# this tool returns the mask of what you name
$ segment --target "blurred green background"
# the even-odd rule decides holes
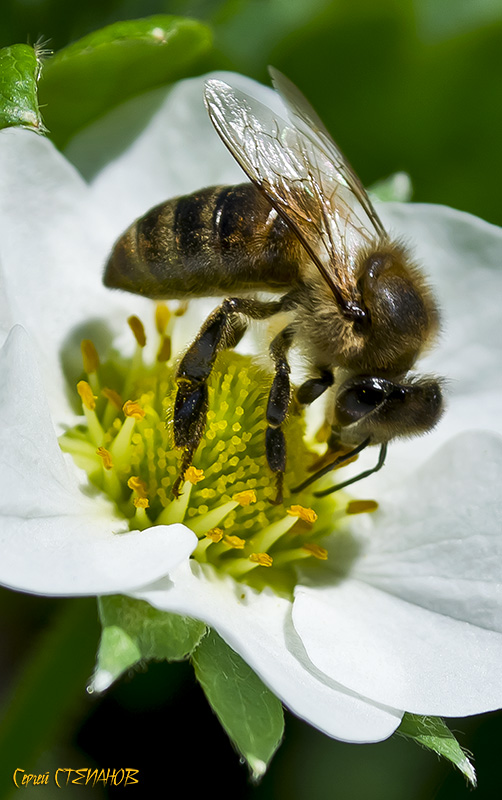
[[[192,73],[227,67],[267,82],[266,64],[273,64],[298,84],[315,106],[367,186],[401,169],[411,175],[415,201],[445,203],[501,224],[502,54],[502,0],[191,0],[90,0],[76,5],[62,0],[1,0],[0,46],[44,39],[54,51],[111,22],[161,13],[177,14],[207,21],[214,31],[214,48],[193,65]],[[61,766],[129,766],[141,769],[141,786],[121,790],[75,787],[65,790],[67,796],[113,797],[147,791],[178,797],[180,779],[188,798],[215,789],[221,797],[335,800],[425,800],[475,797],[480,800],[502,796],[499,756],[502,728],[500,713],[452,723],[462,745],[473,751],[480,785],[474,796],[448,765],[400,738],[373,746],[352,746],[331,741],[287,714],[286,738],[261,786],[253,787],[196,685],[188,665],[153,664],[146,672],[127,677],[103,701],[88,697],[82,689],[93,668],[93,654],[99,636],[95,604],[90,600],[59,601],[0,591],[0,702],[12,699],[29,710],[30,731],[6,726],[0,734],[0,798],[15,792],[11,779],[13,764],[35,773]],[[64,662],[57,648],[71,630],[74,638],[71,656],[79,665],[66,683]],[[56,789],[39,786],[24,791],[24,797],[52,798]]]

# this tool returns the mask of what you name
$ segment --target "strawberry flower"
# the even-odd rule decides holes
[[[206,538],[221,524],[208,525],[212,508],[238,502],[226,486],[219,500],[216,476],[186,490],[189,499],[175,513],[160,507],[152,518],[141,476],[128,475],[136,510],[125,511],[123,490],[103,471],[98,488],[92,477],[102,467],[95,434],[103,429],[104,400],[100,417],[74,390],[82,374],[81,341],[92,341],[100,357],[150,365],[156,354],[135,355],[138,346],[125,322],[133,315],[149,325],[153,305],[143,298],[105,290],[101,283],[102,268],[114,240],[132,220],[160,201],[212,184],[238,183],[245,179],[212,130],[202,103],[203,79],[194,79],[126,104],[75,138],[64,157],[49,141],[22,130],[0,132],[0,168],[4,190],[0,202],[0,324],[5,338],[1,353],[0,544],[0,582],[16,590],[50,595],[105,595],[118,593],[145,600],[158,609],[198,619],[215,629],[289,709],[330,736],[350,742],[383,740],[397,729],[404,712],[459,717],[502,707],[502,546],[499,491],[502,475],[502,444],[499,408],[502,358],[498,302],[501,287],[502,231],[469,215],[438,206],[387,203],[378,208],[387,229],[409,242],[437,288],[445,326],[439,346],[424,359],[420,370],[447,376],[447,412],[435,431],[422,439],[392,443],[384,470],[352,488],[354,496],[376,498],[379,509],[371,514],[347,514],[347,499],[334,499],[318,510],[323,558],[307,558],[281,545],[289,525],[285,509],[271,519],[265,506],[249,520],[256,539],[293,567],[294,581],[285,588],[270,579],[248,580],[249,566],[228,548],[247,550],[248,541],[236,515],[230,534],[245,544]],[[173,354],[182,352],[212,305],[198,300],[170,329]],[[222,377],[238,367],[244,381],[256,360],[229,354]],[[277,102],[269,90],[239,77],[244,89],[270,104]],[[132,430],[124,448],[140,447],[142,421],[115,424]],[[252,551],[253,575],[265,574],[270,564]],[[144,130],[133,137],[131,122],[146,112],[151,116]],[[162,409],[137,400],[144,413],[162,418]],[[264,461],[253,479],[267,493]],[[222,409],[221,434],[237,420]],[[235,487],[245,491],[249,476],[243,468]],[[314,428],[322,423],[322,410],[313,408]],[[117,155],[117,141],[119,130],[128,141]],[[248,407],[241,420],[244,435],[252,409]],[[102,688],[110,679],[98,673],[95,684]],[[166,450],[166,470],[177,459]],[[91,399],[101,391],[88,380]]]

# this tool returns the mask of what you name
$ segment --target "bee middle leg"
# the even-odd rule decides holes
[[[283,500],[283,481],[286,464],[286,442],[282,427],[289,407],[291,394],[290,379],[290,369],[287,359],[287,353],[292,343],[294,335],[294,328],[290,325],[283,329],[272,341],[269,350],[275,366],[275,375],[269,395],[266,412],[266,418],[268,425],[266,433],[266,454],[269,467],[276,475],[276,497],[273,504],[281,504]]]
[[[208,317],[196,338],[183,357],[179,365],[176,377],[178,388],[175,401],[173,425],[175,446],[184,450],[180,469],[180,473],[172,487],[172,494],[177,497],[184,479],[184,473],[191,463],[205,429],[208,406],[207,380],[211,372],[217,354],[222,350],[234,347],[240,340],[246,331],[247,323],[243,318],[260,320],[270,317],[282,310],[284,304],[282,300],[265,302],[242,298],[228,298]]]

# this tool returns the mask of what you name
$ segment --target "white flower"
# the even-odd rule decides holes
[[[79,420],[67,396],[64,374],[79,374],[73,363],[74,347],[90,333],[96,343],[117,342],[126,317],[133,313],[149,317],[146,300],[104,290],[99,281],[103,263],[116,236],[136,217],[161,200],[211,184],[243,181],[243,176],[213,132],[201,104],[202,79],[195,79],[124,105],[74,140],[68,154],[90,180],[90,184],[44,139],[19,130],[0,132],[1,213],[0,218],[0,322],[7,336],[1,355],[0,411],[1,583],[25,591],[53,595],[122,593],[145,599],[158,608],[202,619],[217,630],[291,710],[331,736],[348,741],[377,741],[394,732],[404,711],[445,716],[467,715],[502,707],[502,551],[500,495],[502,464],[500,405],[502,370],[499,299],[501,294],[502,231],[468,215],[441,207],[390,204],[380,209],[385,225],[411,242],[439,294],[444,313],[444,333],[439,347],[424,361],[423,369],[449,377],[448,411],[435,432],[421,439],[393,444],[384,470],[356,487],[355,492],[377,498],[381,509],[371,517],[354,519],[350,527],[327,544],[331,556],[323,569],[303,570],[293,602],[268,590],[257,592],[189,558],[198,540],[184,525],[160,526],[130,532],[111,501],[89,492],[85,476],[60,449],[56,436]],[[103,149],[119,149],[118,132],[131,142],[98,171]],[[146,112],[152,116],[144,131],[133,137],[133,121]],[[267,97],[269,91],[243,80],[249,92]]]

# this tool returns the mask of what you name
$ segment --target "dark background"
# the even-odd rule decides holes
[[[367,186],[401,169],[411,176],[416,201],[448,204],[501,224],[502,42],[502,2],[492,0],[374,0],[222,0],[196,1],[89,0],[75,5],[64,0],[2,0],[0,46],[46,38],[55,51],[87,33],[113,21],[163,13],[187,15],[211,22],[215,33],[215,47],[198,71],[216,67],[231,68],[266,82],[269,62],[285,73],[308,95]],[[141,784],[123,789],[33,787],[23,797],[138,797],[148,790],[156,797],[201,796],[214,790],[223,798],[338,800],[420,800],[474,797],[478,800],[502,796],[502,782],[499,765],[502,726],[500,714],[450,722],[462,745],[474,753],[480,786],[474,795],[449,765],[401,738],[375,745],[359,746],[334,742],[286,713],[286,738],[261,785],[255,788],[208,706],[188,664],[157,664],[127,677],[101,701],[84,693],[100,632],[93,600],[54,600],[0,591],[0,701],[16,700],[30,708],[30,729],[0,735],[0,798],[16,791],[10,777],[15,766],[41,773],[63,766],[133,767],[140,770]],[[80,672],[73,685],[63,686],[64,663],[55,634],[51,660],[43,633],[56,628],[65,613],[75,625],[80,646],[66,657],[77,659]],[[56,705],[53,698],[62,694],[67,701]]]

